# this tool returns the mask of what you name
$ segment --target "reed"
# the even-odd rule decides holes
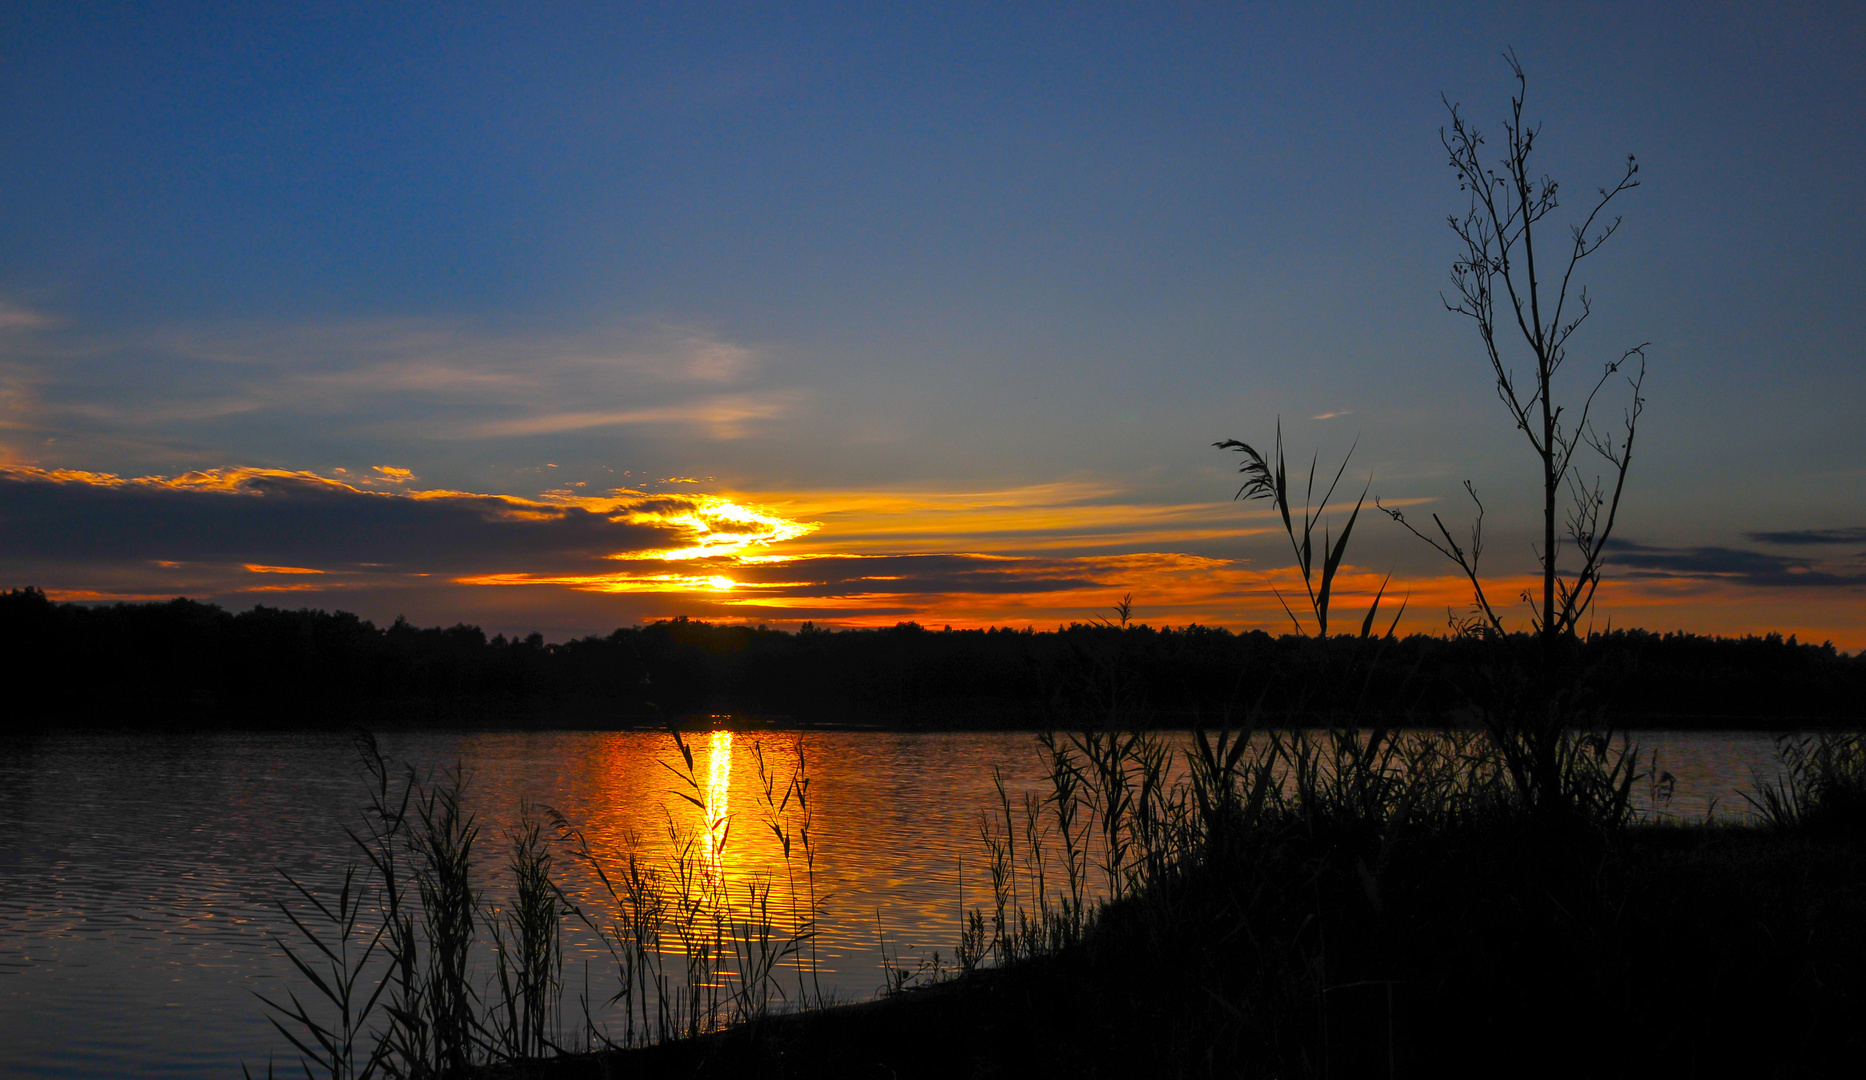
[[[312,953],[300,952],[281,939],[278,943],[285,956],[317,993],[316,1008],[306,1005],[295,991],[288,991],[285,1003],[257,995],[273,1013],[272,1024],[300,1054],[306,1075],[326,1075],[335,1080],[368,1080],[383,1063],[379,1044],[372,1049],[367,1029],[385,984],[369,977],[382,939],[382,930],[370,931],[364,922],[365,894],[354,864],[346,868],[335,899],[321,896],[280,871],[315,916],[319,925],[313,927],[282,901],[278,907]]]
[[[1082,794],[1084,779],[1068,746],[1058,742],[1053,733],[1043,733],[1038,737],[1048,766],[1047,776],[1050,786],[1048,802],[1058,838],[1062,844],[1061,867],[1066,889],[1059,897],[1060,921],[1065,933],[1064,945],[1073,945],[1079,940],[1086,924],[1088,875],[1090,857],[1089,846],[1092,824],[1083,810]]]
[[[512,882],[512,905],[504,911],[488,911],[484,922],[492,941],[498,997],[490,1011],[491,1035],[496,1056],[508,1059],[540,1057],[559,1048],[554,1036],[560,1038],[563,959],[560,926],[563,910],[551,872],[551,853],[543,835],[543,825],[529,801],[521,801],[518,822],[510,836],[508,869]]]
[[[418,800],[418,784],[413,767],[393,770],[372,734],[359,732],[356,739],[359,761],[369,783],[369,805],[364,809],[362,832],[345,826],[352,844],[362,852],[372,872],[378,895],[388,969],[382,978],[388,994],[385,1008],[390,1020],[377,1043],[378,1054],[397,1076],[432,1076],[441,1068],[425,1006],[427,981],[423,976],[422,914],[408,902],[407,891],[412,875],[411,813]]]
[[[761,820],[778,842],[786,878],[791,920],[790,949],[796,954],[797,1004],[801,1007],[824,1004],[816,953],[818,919],[826,898],[818,895],[816,871],[816,850],[811,836],[814,819],[809,797],[810,779],[807,771],[805,742],[800,735],[792,746],[794,765],[779,794],[776,773],[768,766],[761,744],[754,743],[754,758],[759,788]]]
[[[555,810],[546,810],[568,853],[591,870],[609,902],[608,913],[590,912],[564,899],[566,910],[595,933],[616,966],[619,988],[604,1005],[620,1005],[624,1027],[619,1039],[595,1026],[587,996],[584,1003],[586,1030],[592,1039],[614,1049],[642,1045],[669,1034],[666,1010],[650,1011],[652,1002],[665,1000],[669,984],[659,935],[667,915],[667,901],[661,886],[659,872],[639,857],[635,837],[625,837],[625,853],[621,866],[612,868],[596,855],[585,835]]]
[[[1038,744],[1048,766],[1048,792],[1012,795],[996,773],[997,810],[981,819],[979,831],[991,887],[990,905],[967,911],[958,953],[964,971],[987,955],[999,966],[1068,949],[1083,940],[1109,909],[1171,908],[1186,879],[1211,868],[1233,871],[1242,862],[1276,857],[1268,849],[1333,845],[1346,848],[1373,846],[1513,819],[1516,807],[1505,761],[1482,732],[1228,729],[1194,731],[1189,744],[1175,748],[1159,734],[1145,732],[1042,734]],[[1104,885],[1099,898],[1088,896],[1086,880],[1090,862],[1101,868]]]
[[[1418,898],[1436,888],[1434,858],[1460,869],[1511,833],[1560,862],[1576,857],[1560,833],[1543,834],[1521,807],[1505,758],[1483,732],[1232,727],[1196,731],[1183,741],[1143,730],[1040,736],[1047,791],[1017,793],[998,780],[994,810],[979,823],[991,893],[964,915],[956,975],[989,965],[1016,982],[1018,1000],[1056,998],[1056,1008],[1038,1011],[1068,1036],[1045,1037],[1047,1046],[1084,1038],[1118,1056],[1119,1068],[1090,1053],[1102,1070],[1144,1066],[1188,1075],[1335,1072],[1315,1056],[1332,1044],[1320,1021],[1322,1002],[1358,1002],[1356,987],[1379,986],[1387,1009],[1437,961],[1407,955],[1411,933],[1441,934],[1491,914],[1420,913]],[[1112,1036],[1070,1017],[1118,1011],[1128,1035]],[[1350,1006],[1334,1019],[1337,1033],[1375,1023]],[[891,962],[891,989],[906,985],[906,964]],[[1595,825],[1610,830],[1625,818],[1605,813]],[[1097,896],[1083,884],[1093,868],[1100,870]]]
[[[1857,834],[1866,823],[1866,732],[1834,732],[1777,740],[1777,756],[1784,769],[1781,779],[1757,782],[1757,793],[1739,792],[1763,825],[1780,833]]]
[[[1507,637],[1477,586],[1484,617],[1451,620],[1454,636],[1483,638],[1495,644],[1485,662],[1463,679],[1465,696],[1476,712],[1515,789],[1514,800],[1527,813],[1585,823],[1630,821],[1640,755],[1623,737],[1617,742],[1579,692],[1586,679],[1578,668],[1577,607],[1557,629],[1546,617],[1533,642]],[[1313,508],[1318,459],[1313,457],[1299,512],[1295,507],[1279,422],[1271,457],[1238,440],[1228,439],[1213,445],[1240,454],[1242,482],[1235,500],[1270,500],[1285,528],[1318,637],[1328,637],[1334,585],[1368,488],[1356,500],[1336,536],[1323,517],[1352,457],[1352,448]],[[1348,789],[1336,793],[1348,799],[1378,796],[1364,783],[1374,775],[1354,762],[1360,752],[1386,754],[1389,744],[1380,731],[1363,740],[1350,720],[1344,724],[1337,688],[1358,683],[1363,696],[1376,665],[1369,661],[1364,672],[1344,671],[1308,683],[1322,694],[1321,708],[1296,709],[1310,725],[1340,732],[1327,752],[1347,765]],[[1406,605],[1403,600],[1382,638],[1373,636],[1375,624],[1391,575],[1382,582],[1360,624],[1358,637],[1376,651],[1391,639]],[[1471,542],[1470,563],[1447,531],[1443,551],[1468,569],[1476,586],[1475,559],[1481,544],[1481,523]],[[1308,635],[1308,627],[1280,592],[1276,593],[1297,634]]]
[[[586,1026],[605,1047],[624,1048],[697,1035],[761,1018],[789,998],[783,967],[795,966],[796,1004],[822,1003],[813,949],[823,898],[817,895],[805,752],[799,741],[793,772],[781,789],[759,746],[754,746],[762,797],[761,818],[778,840],[786,894],[774,898],[778,876],[757,872],[734,884],[719,869],[731,841],[731,821],[707,808],[691,749],[677,731],[672,735],[680,765],[664,762],[681,785],[674,793],[708,814],[700,830],[682,828],[670,814],[665,819],[667,856],[657,865],[641,857],[632,838],[620,866],[610,865],[558,811],[548,811],[566,851],[593,872],[608,910],[587,910],[558,893],[566,911],[596,933],[615,962],[620,990],[606,1004],[620,1007],[624,1026],[619,1038],[594,1027],[586,1016]],[[669,953],[678,951],[680,967],[669,967]]]
[[[442,1072],[463,1070],[477,1058],[476,1052],[485,1029],[479,1018],[481,999],[472,967],[472,951],[480,915],[480,894],[473,881],[473,850],[480,831],[475,817],[463,804],[465,777],[457,766],[421,795],[411,844],[425,949],[421,1019],[433,1040],[434,1061],[417,1066]]]
[[[677,794],[707,812],[697,831],[667,815],[664,854],[649,858],[631,836],[620,856],[596,852],[584,834],[556,810],[521,802],[515,825],[506,836],[504,907],[488,903],[478,860],[481,831],[460,767],[424,782],[411,767],[393,768],[372,737],[359,734],[357,745],[369,793],[360,825],[346,828],[357,857],[331,894],[285,876],[297,902],[278,905],[295,937],[278,943],[310,990],[260,999],[307,1075],[352,1080],[381,1076],[414,1080],[466,1075],[475,1068],[543,1059],[566,1053],[562,920],[572,918],[593,930],[614,962],[618,989],[606,1002],[592,1002],[586,979],[580,1000],[583,1048],[642,1046],[760,1020],[782,1003],[823,1004],[813,945],[825,897],[818,894],[806,756],[800,739],[790,777],[780,782],[755,746],[762,792],[761,818],[779,840],[782,869],[729,880],[721,868],[732,836],[731,819],[706,807],[691,748],[675,731]],[[601,905],[579,905],[567,890],[559,856],[592,876]]]

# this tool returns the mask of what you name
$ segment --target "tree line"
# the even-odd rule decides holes
[[[924,729],[1393,721],[1426,725],[1457,723],[1474,680],[1495,679],[1521,656],[1522,639],[1304,637],[1194,625],[1176,628],[1099,621],[1036,629],[932,630],[910,622],[883,629],[789,631],[676,618],[553,644],[539,636],[489,638],[478,626],[418,627],[401,618],[384,628],[350,613],[258,607],[239,613],[191,600],[101,605],[53,602],[35,588],[0,593],[0,644],[15,730],[99,726],[138,728],[350,725],[641,726],[730,715],[737,722],[874,725]],[[1859,724],[1866,699],[1866,657],[1776,636],[1734,638],[1619,630],[1578,641],[1578,703],[1609,723],[1701,727],[1797,727]]]

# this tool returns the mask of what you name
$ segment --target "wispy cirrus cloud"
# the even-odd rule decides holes
[[[22,308],[0,306],[0,427],[13,433],[15,450],[52,446],[79,443],[107,457],[162,460],[161,448],[210,447],[237,431],[234,441],[314,439],[337,433],[393,440],[513,439],[636,426],[708,440],[732,440],[784,419],[806,399],[800,390],[775,383],[763,352],[702,327],[638,318],[575,333],[495,329],[470,320],[386,319],[284,324],[192,324],[135,332],[93,332]]]
[[[687,403],[612,411],[576,411],[549,413],[484,423],[459,432],[458,437],[489,438],[542,435],[610,427],[646,425],[691,425],[722,439],[738,438],[759,422],[783,417],[802,396],[789,390],[762,395],[719,395]]]
[[[0,334],[17,331],[46,329],[57,325],[59,320],[47,313],[0,298]]]
[[[758,350],[723,339],[710,329],[653,320],[624,320],[612,326],[577,333],[492,330],[474,321],[401,318],[270,325],[226,324],[163,328],[147,336],[148,343],[171,355],[237,367],[291,369],[305,386],[326,386],[339,393],[353,388],[421,391],[504,392],[538,386],[566,372],[619,376],[658,383],[728,385],[754,374],[762,359]]]

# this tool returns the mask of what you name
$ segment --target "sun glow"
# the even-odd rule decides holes
[[[690,541],[687,547],[631,553],[611,557],[616,559],[675,561],[738,556],[754,546],[766,546],[806,535],[818,528],[816,524],[794,520],[718,497],[700,497],[693,506],[680,513],[670,513],[652,508],[637,509],[624,516],[628,523],[678,527],[688,533]]]
[[[653,527],[685,535],[686,546],[614,553],[605,559],[642,566],[642,570],[623,570],[604,574],[536,575],[519,572],[477,575],[454,579],[456,583],[471,585],[552,585],[599,593],[638,593],[729,592],[749,586],[720,571],[735,566],[781,563],[798,557],[762,551],[771,545],[810,534],[818,529],[818,524],[791,519],[763,509],[715,496],[681,496],[671,501],[630,493],[641,502],[624,506],[618,500],[578,499],[559,500],[612,516],[613,521]],[[670,569],[648,569],[649,564],[690,563],[705,561],[716,565],[685,572]]]
[[[523,573],[507,573],[453,578],[456,584],[488,586],[543,585],[557,586],[598,593],[682,593],[699,591],[726,592],[743,587],[742,583],[720,574],[679,574],[673,573],[540,576]]]

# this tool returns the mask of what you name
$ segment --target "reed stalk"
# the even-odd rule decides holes
[[[1866,732],[1824,732],[1813,736],[1787,737],[1778,740],[1776,753],[1784,772],[1779,780],[1757,782],[1757,793],[1738,792],[1764,826],[1778,832],[1855,833],[1866,823]]]
[[[422,914],[422,927],[427,948],[422,997],[424,1020],[433,1040],[435,1069],[440,1072],[461,1071],[474,1062],[484,1031],[478,1015],[480,1000],[470,964],[479,919],[480,895],[472,880],[473,850],[480,830],[474,815],[463,806],[465,776],[458,766],[422,794],[412,846],[416,861],[414,876]]]
[[[297,1050],[307,1078],[320,1074],[335,1080],[369,1080],[382,1064],[382,1046],[369,1047],[368,1025],[387,983],[373,978],[371,969],[384,934],[378,929],[372,933],[363,922],[365,884],[358,879],[358,868],[354,863],[347,867],[334,900],[322,897],[280,870],[280,874],[317,916],[321,930],[307,923],[283,901],[278,907],[312,951],[309,955],[295,950],[283,938],[276,941],[296,971],[310,983],[323,1005],[316,1009],[306,1005],[295,991],[287,991],[287,1004],[259,994],[259,998],[272,1012],[271,1023]]]
[[[794,966],[797,1003],[824,1002],[813,949],[824,900],[816,885],[816,852],[805,750],[799,739],[792,772],[781,788],[754,745],[765,792],[763,816],[780,841],[783,869],[729,880],[724,869],[733,822],[705,805],[690,746],[675,732],[680,796],[705,812],[701,830],[685,828],[668,815],[665,855],[648,859],[630,835],[618,861],[599,856],[585,835],[558,811],[521,801],[516,824],[506,837],[507,907],[486,904],[475,862],[480,831],[459,767],[426,784],[409,768],[393,769],[372,737],[359,735],[357,742],[369,793],[360,826],[346,829],[360,860],[347,869],[332,897],[286,876],[301,908],[279,905],[299,944],[278,942],[313,994],[260,998],[308,1074],[355,1080],[376,1076],[431,1080],[487,1064],[541,1058],[565,1052],[562,919],[573,918],[594,932],[615,965],[617,989],[606,1002],[591,1001],[586,964],[580,1028],[585,1046],[627,1047],[691,1036],[762,1018],[787,997],[785,965]],[[565,891],[555,853],[592,874],[601,903],[579,904]],[[490,972],[475,971],[476,949],[490,953]],[[619,1031],[594,1014],[613,1009]]]
[[[521,800],[518,822],[511,834],[508,868],[512,883],[513,901],[508,910],[488,912],[484,922],[492,941],[498,996],[491,1009],[491,1034],[496,1054],[506,1059],[536,1058],[557,1047],[553,1037],[561,1026],[562,972],[561,917],[564,912],[551,873],[551,852],[543,837],[543,826],[530,802]]]

